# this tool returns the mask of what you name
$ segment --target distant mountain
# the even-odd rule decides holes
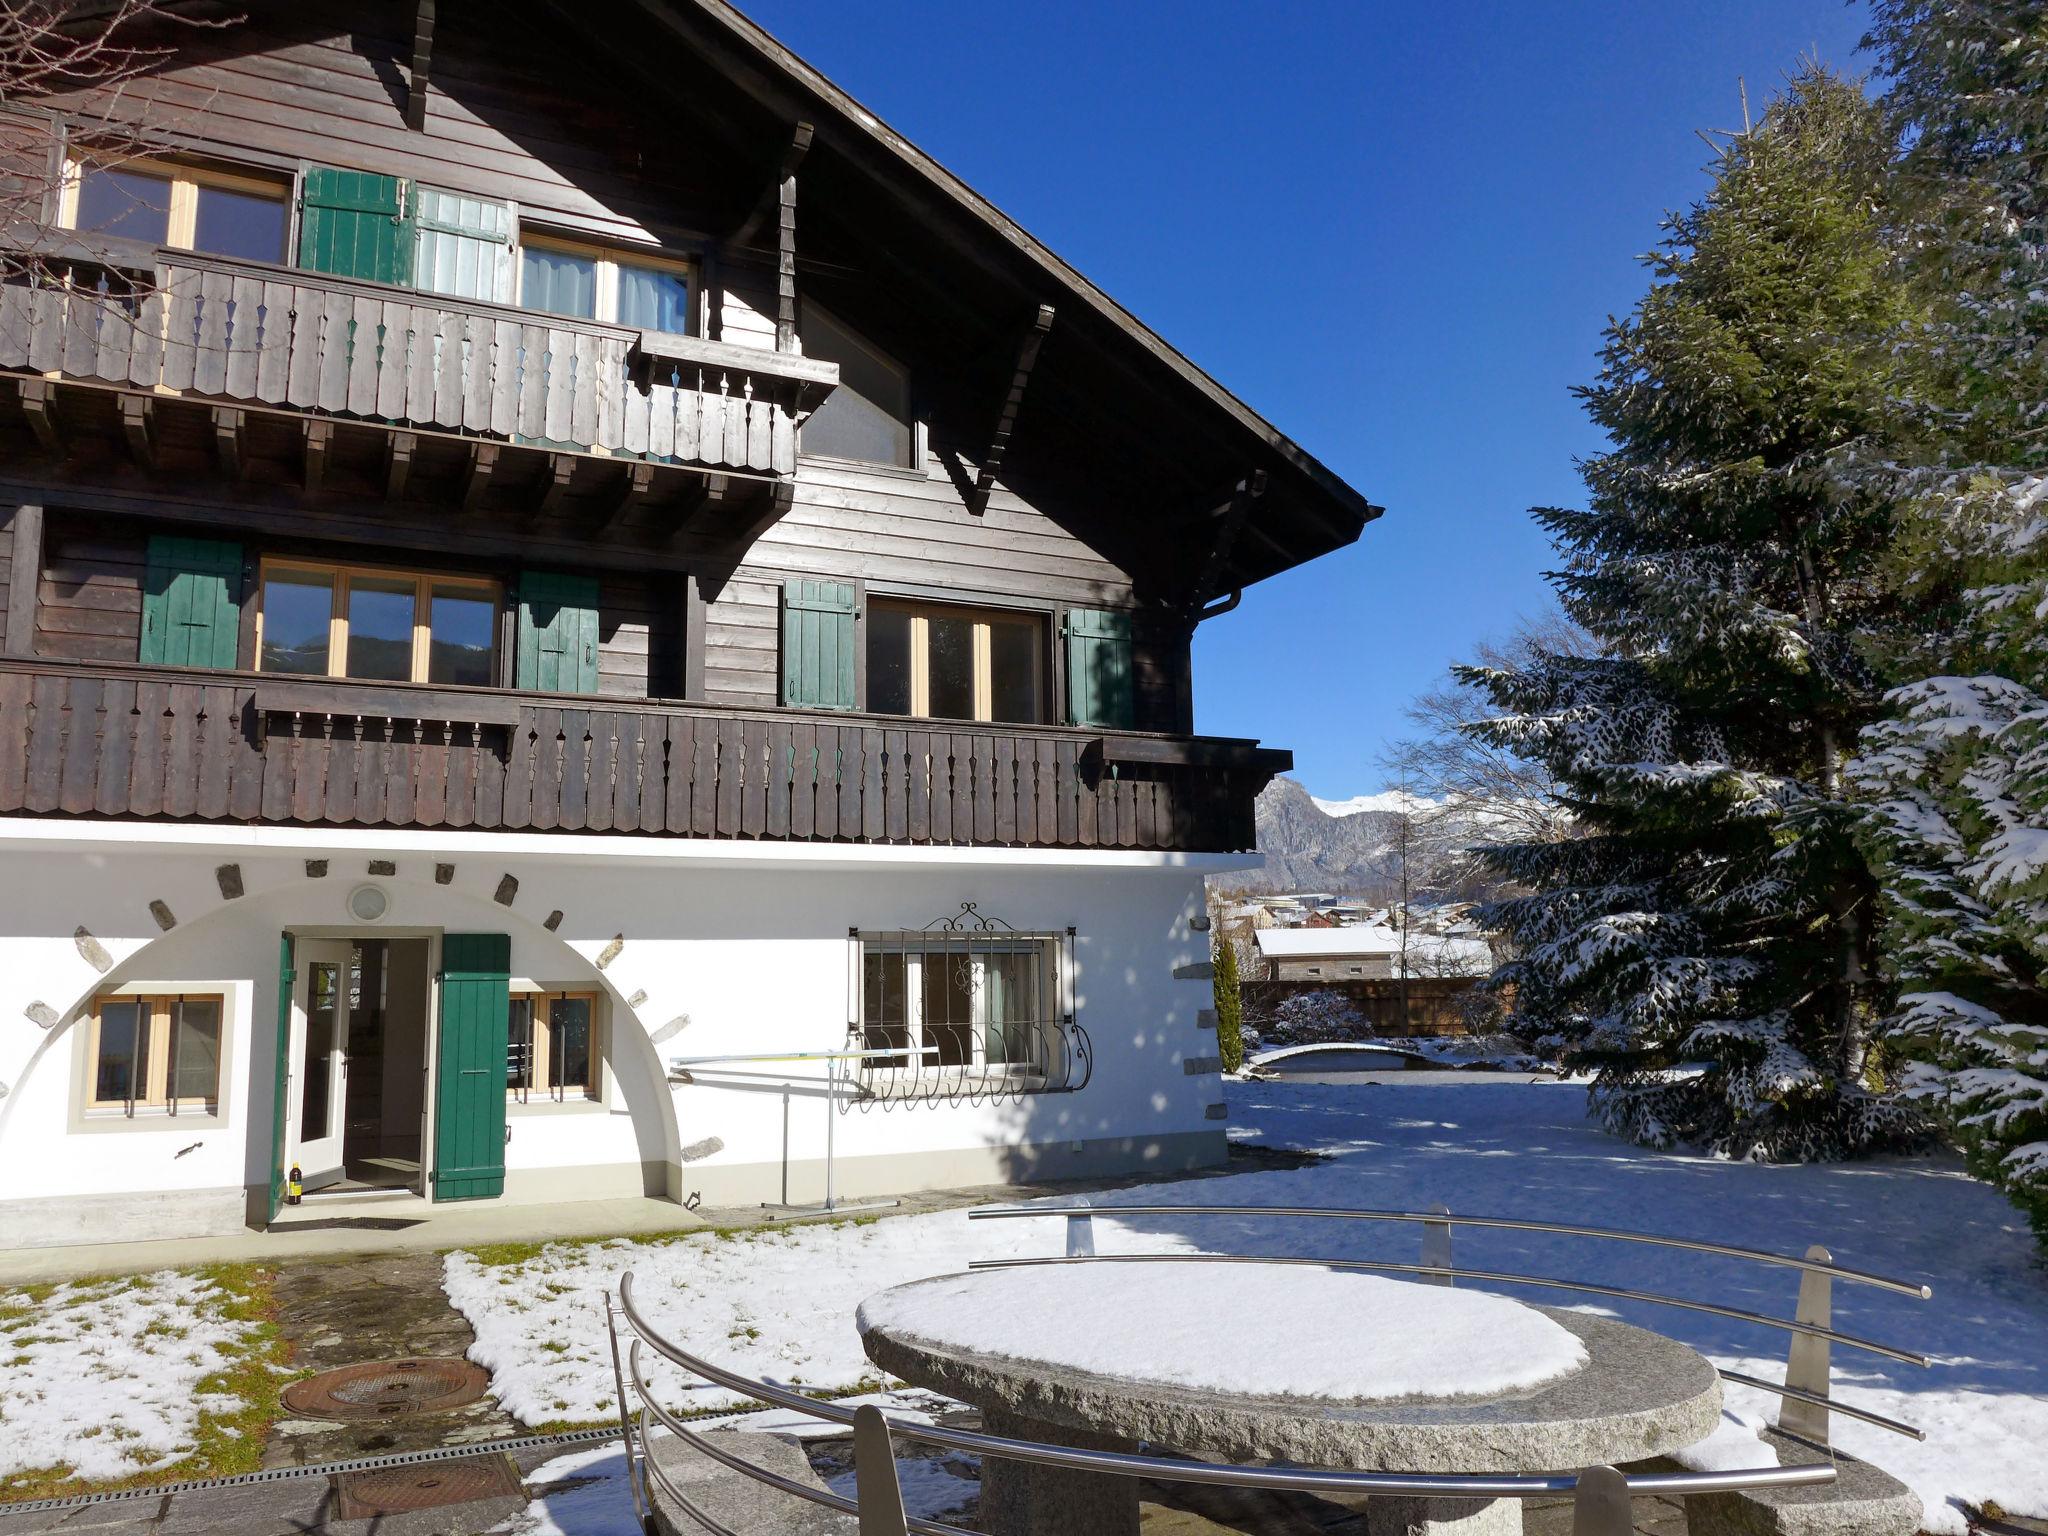
[[[1432,810],[1437,802],[1396,789],[1375,794],[1356,796],[1348,800],[1336,801],[1310,796],[1312,803],[1331,818],[1343,818],[1364,813],[1413,814]]]
[[[1324,891],[1387,900],[1399,879],[1395,855],[1400,817],[1388,803],[1393,796],[1365,796],[1351,802],[1319,802],[1292,778],[1280,777],[1272,781],[1257,799],[1256,818],[1259,851],[1264,855],[1264,868],[1218,878],[1219,886],[1274,891]]]
[[[1257,799],[1256,812],[1258,847],[1265,860],[1259,869],[1215,877],[1217,888],[1262,891],[1317,891],[1356,896],[1378,904],[1400,899],[1400,840],[1403,818],[1433,810],[1435,801],[1396,790],[1339,801],[1317,800],[1292,778],[1275,778]],[[1423,866],[1434,864],[1440,872],[1444,850],[1480,839],[1469,829],[1439,825],[1414,837],[1410,850],[1416,880],[1428,880]],[[1455,899],[1477,893],[1438,887],[1433,893],[1436,899]]]

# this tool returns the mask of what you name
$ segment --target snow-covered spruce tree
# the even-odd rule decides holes
[[[1898,583],[1914,618],[1892,666],[1912,680],[1893,693],[1896,715],[1868,729],[1851,777],[1870,795],[1885,898],[1885,949],[1899,995],[1883,1039],[1905,1062],[1897,1077],[1909,1094],[1943,1108],[1978,1173],[2007,1188],[2048,1243],[2048,477],[2048,172],[2048,20],[2037,0],[1875,0],[1871,42],[1891,83],[1887,98],[1904,142],[1896,199],[1910,221],[1909,266],[1931,309],[1910,341],[1921,365],[1918,451],[1869,472],[1903,485],[1908,505]]]
[[[1494,868],[1531,893],[1491,905],[1481,917],[1509,932],[1518,954],[1495,978],[1514,987],[1516,1028],[1597,1073],[1592,1104],[1611,1130],[1651,1144],[1696,1143],[1737,1155],[1785,1159],[1838,1155],[1909,1137],[1917,1117],[1865,1083],[1867,1027],[1875,1016],[1874,888],[1841,779],[1844,759],[1881,699],[1861,654],[1887,617],[1876,570],[1894,535],[1891,496],[1838,474],[1840,460],[1882,436],[1898,382],[1884,340],[1910,317],[1886,251],[1886,124],[1857,87],[1816,67],[1801,71],[1756,127],[1728,142],[1705,200],[1668,223],[1665,244],[1646,259],[1655,281],[1631,315],[1610,325],[1597,382],[1579,393],[1613,447],[1583,464],[1589,507],[1537,512],[1563,558],[1552,579],[1568,615],[1603,647],[1599,656],[1538,652],[1519,666],[1463,669],[1498,710],[1473,731],[1550,768],[1583,837],[1490,847]]]

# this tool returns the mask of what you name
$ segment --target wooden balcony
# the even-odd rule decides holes
[[[360,684],[322,679],[0,658],[0,812],[262,823],[525,830],[787,841],[1228,852],[1254,848],[1253,799],[1291,755],[1237,739],[1112,735],[1060,727],[995,726],[470,689]]]
[[[36,376],[234,406],[304,412],[397,430],[439,432],[576,454],[777,478],[794,474],[797,421],[837,385],[837,365],[796,355],[554,316],[286,268],[155,247],[39,259],[37,280],[0,285],[0,366]]]

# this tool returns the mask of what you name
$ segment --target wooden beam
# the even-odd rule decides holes
[[[156,461],[155,399],[148,396],[123,394],[117,398],[124,436],[129,453],[137,465],[147,471],[155,471]]]
[[[386,498],[391,501],[401,500],[405,492],[418,442],[417,433],[400,431],[390,434],[387,447]]]
[[[709,474],[702,477],[694,494],[681,497],[671,509],[671,520],[665,541],[672,544],[681,540],[686,534],[700,530],[703,520],[731,499],[733,481],[726,475]]]
[[[1030,378],[1044,340],[1054,320],[1055,310],[1051,304],[1040,304],[1032,322],[1019,344],[1010,384],[974,486],[967,499],[968,511],[977,517],[984,514],[1004,458]]]
[[[625,475],[615,488],[593,530],[601,534],[623,520],[646,501],[652,487],[655,467],[651,462],[639,461],[627,464]]]
[[[794,486],[790,480],[772,483],[756,482],[761,488],[759,493],[735,504],[733,520],[721,531],[722,541],[746,549],[786,514],[793,502]]]
[[[333,423],[319,418],[307,418],[305,425],[305,458],[304,483],[307,494],[318,494],[322,488],[327,460],[333,437]]]
[[[44,451],[54,458],[62,458],[65,452],[62,436],[52,408],[52,392],[48,380],[36,378],[22,378],[19,383],[20,404],[31,429]]]
[[[793,352],[796,342],[796,232],[797,170],[811,142],[813,129],[809,123],[798,122],[789,149],[785,152],[778,192],[778,238],[776,351]]]
[[[571,483],[576,463],[575,456],[564,453],[550,454],[540,478],[541,491],[528,513],[528,522],[535,522],[557,514]]]
[[[32,503],[16,504],[12,518],[7,617],[4,638],[5,655],[30,656],[34,653],[34,634],[43,557],[43,506]]]
[[[1199,575],[1184,604],[1189,615],[1198,615],[1215,593],[1239,533],[1244,526],[1252,508],[1265,494],[1268,478],[1265,470],[1253,470],[1237,484],[1211,540]]]
[[[690,700],[702,700],[706,693],[706,635],[708,607],[698,573],[694,571],[681,572],[682,594],[682,656],[681,697]]]
[[[464,513],[473,513],[478,509],[499,461],[500,447],[497,443],[477,442],[470,449],[461,502]]]
[[[435,0],[418,0],[405,117],[407,127],[415,132],[424,130],[435,18]]]
[[[783,184],[793,178],[812,142],[814,134],[811,123],[799,122],[794,127],[789,144],[782,155],[776,176],[741,223],[724,239],[724,244],[737,248],[743,247],[780,207]]]
[[[211,411],[217,456],[223,475],[232,480],[241,480],[244,474],[243,431],[245,422],[243,411],[234,407],[216,406]]]

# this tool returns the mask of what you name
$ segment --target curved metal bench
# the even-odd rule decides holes
[[[1687,1505],[1690,1536],[1911,1536],[1920,1529],[1923,1507],[1909,1488],[1880,1469],[1837,1451],[1831,1446],[1831,1416],[1840,1414],[1915,1440],[1926,1439],[1921,1429],[1830,1397],[1831,1349],[1835,1344],[1925,1367],[1926,1355],[1836,1330],[1832,1325],[1832,1289],[1836,1280],[1927,1301],[1932,1288],[1836,1264],[1829,1249],[1815,1244],[1801,1257],[1707,1241],[1521,1218],[1454,1215],[1442,1206],[1429,1211],[1173,1204],[1101,1206],[1008,1206],[969,1211],[970,1219],[1066,1219],[1066,1252],[1056,1257],[979,1261],[971,1269],[1066,1263],[1187,1261],[1301,1264],[1405,1274],[1448,1285],[1459,1279],[1566,1290],[1695,1311],[1790,1333],[1786,1378],[1776,1383],[1722,1368],[1721,1379],[1775,1394],[1783,1400],[1778,1423],[1760,1439],[1782,1458],[1824,1457],[1838,1475],[1824,1486],[1761,1484],[1745,1489],[1703,1490]],[[1453,1263],[1451,1233],[1459,1226],[1537,1233],[1684,1250],[1799,1272],[1800,1284],[1792,1318],[1786,1319],[1706,1301],[1566,1278],[1461,1268]],[[1255,1256],[1227,1254],[1098,1254],[1092,1217],[1220,1216],[1249,1219],[1308,1219],[1421,1225],[1421,1262]]]
[[[1726,1472],[1624,1474],[1609,1465],[1544,1476],[1454,1476],[1222,1465],[1182,1458],[1079,1449],[890,1418],[871,1404],[850,1408],[728,1371],[682,1348],[653,1327],[637,1303],[630,1271],[621,1281],[616,1302],[607,1296],[607,1315],[635,1510],[649,1536],[675,1536],[694,1528],[719,1536],[745,1536],[678,1479],[648,1443],[657,1424],[690,1450],[747,1480],[814,1507],[858,1518],[860,1536],[975,1536],[961,1527],[905,1515],[894,1458],[897,1438],[976,1454],[1105,1474],[1224,1487],[1327,1495],[1515,1499],[1567,1495],[1574,1499],[1574,1536],[1631,1536],[1630,1497],[1649,1494],[1688,1498],[1814,1488],[1834,1482],[1837,1469],[1827,1462]],[[649,1351],[710,1384],[767,1405],[852,1429],[858,1497],[847,1498],[793,1473],[750,1461],[718,1434],[701,1431],[661,1402],[646,1382],[645,1358]]]

